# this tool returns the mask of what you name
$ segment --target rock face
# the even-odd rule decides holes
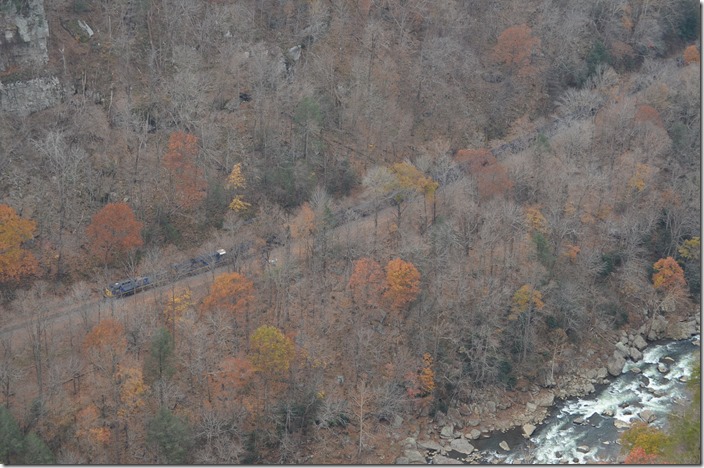
[[[0,9],[0,28],[4,32],[0,37],[0,73],[14,66],[22,68],[28,67],[32,68],[44,66],[48,61],[47,40],[49,33],[48,23],[44,12],[44,0],[30,0],[23,2],[6,2],[9,7]]]
[[[62,95],[61,85],[56,77],[50,77],[48,78],[37,78],[27,81],[20,81],[4,85],[0,84],[0,111],[23,116],[48,108],[60,102]]]

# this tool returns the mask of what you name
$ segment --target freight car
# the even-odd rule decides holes
[[[121,297],[131,295],[146,289],[151,283],[150,277],[138,277],[133,279],[130,279],[110,284],[104,291],[104,295],[107,297]]]
[[[122,297],[134,294],[149,288],[182,278],[200,273],[214,267],[223,261],[226,255],[225,249],[220,249],[215,252],[199,256],[182,263],[171,265],[168,270],[156,273],[148,276],[125,280],[109,284],[104,290],[105,297]]]

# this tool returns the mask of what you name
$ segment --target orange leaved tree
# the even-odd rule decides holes
[[[350,277],[348,285],[352,293],[352,299],[356,305],[368,307],[373,307],[378,306],[384,286],[384,273],[380,264],[372,259],[364,257],[354,262],[353,272]]]
[[[109,203],[93,216],[91,223],[86,229],[91,251],[104,262],[106,266],[120,256],[127,253],[143,244],[141,233],[143,223],[137,220],[131,208],[125,203]]]
[[[512,68],[520,68],[529,64],[531,56],[534,50],[540,46],[540,39],[532,35],[531,28],[525,24],[521,24],[512,26],[504,30],[499,36],[493,50],[494,57],[499,63],[503,63]]]
[[[244,314],[245,322],[244,330],[245,336],[249,334],[249,309],[255,298],[253,281],[238,273],[235,272],[231,273],[225,273],[216,277],[211,287],[209,295],[204,298],[201,308],[201,312],[219,310],[228,313],[235,321]]]
[[[166,154],[163,159],[163,165],[167,170],[174,188],[178,207],[187,210],[195,208],[206,197],[206,182],[202,170],[196,166],[195,161],[199,151],[197,137],[185,132],[177,131],[170,135]]]
[[[21,247],[24,242],[32,239],[36,226],[36,222],[19,217],[11,207],[0,203],[0,283],[16,281],[22,278],[36,273],[38,266],[37,261],[33,255]]]
[[[125,353],[127,345],[123,324],[113,319],[105,319],[93,327],[83,340],[83,348],[92,363],[97,369],[107,373],[112,376],[116,372],[118,364],[121,358]]]
[[[390,306],[394,309],[399,310],[407,306],[416,299],[420,291],[420,273],[412,263],[397,258],[388,262],[386,266],[386,285],[387,289],[384,293],[384,298],[390,302]]]
[[[686,287],[686,283],[683,270],[677,262],[671,257],[667,257],[657,261],[653,266],[654,270],[652,277],[653,284],[655,289],[660,291],[671,292],[677,289]]]

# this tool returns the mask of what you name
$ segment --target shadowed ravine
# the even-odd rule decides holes
[[[652,420],[651,425],[662,428],[667,427],[667,415],[680,404],[688,400],[684,383],[689,377],[692,365],[699,356],[699,334],[688,340],[656,342],[644,350],[643,360],[628,363],[619,377],[611,378],[611,384],[596,386],[596,392],[586,397],[567,399],[556,404],[543,424],[539,425],[529,440],[524,438],[520,426],[504,433],[495,432],[471,443],[482,455],[481,463],[543,464],[617,462],[621,449],[618,439],[628,424],[645,419]],[[667,364],[669,371],[665,373],[658,371],[658,364],[669,357],[675,361]],[[461,460],[466,456],[456,452],[449,452],[448,457]],[[504,440],[511,449],[507,452],[498,446]],[[636,367],[642,372],[632,372]]]

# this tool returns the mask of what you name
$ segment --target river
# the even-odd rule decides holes
[[[648,416],[646,410],[651,412],[654,419],[652,426],[663,428],[667,426],[667,414],[678,405],[688,401],[684,383],[690,376],[693,363],[700,358],[699,334],[688,340],[657,342],[649,345],[643,352],[643,359],[637,362],[628,362],[620,376],[612,379],[608,385],[597,386],[594,393],[585,397],[568,399],[557,403],[543,423],[539,425],[529,439],[523,438],[521,427],[506,432],[490,434],[488,438],[471,442],[482,455],[482,463],[544,464],[573,463],[585,464],[602,463],[616,463],[621,450],[618,440],[628,424],[641,420],[641,415]],[[669,371],[665,373],[658,370],[658,364],[666,360]],[[460,461],[463,456],[455,451],[447,455]],[[507,441],[510,450],[506,451],[498,446],[503,441]],[[637,367],[641,372],[632,372]]]

